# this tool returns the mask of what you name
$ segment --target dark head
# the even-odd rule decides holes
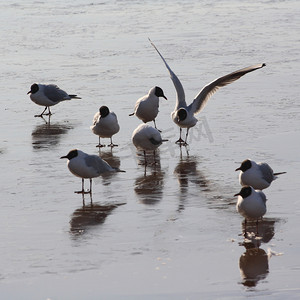
[[[250,186],[246,186],[242,188],[239,193],[238,193],[233,196],[239,196],[239,195],[244,199],[251,195],[252,191],[252,188]]]
[[[110,113],[109,108],[106,106],[101,106],[99,110],[100,114],[100,116],[104,118],[105,117]]]
[[[166,99],[167,100],[166,96],[164,94],[163,90],[159,87],[156,86],[155,89],[155,95],[158,97],[162,97]]]
[[[178,122],[184,121],[187,117],[187,113],[186,109],[182,108],[180,108],[177,112],[177,114],[176,112]]]
[[[252,167],[252,164],[250,160],[248,159],[247,159],[242,162],[240,167],[235,170],[235,171],[242,170],[240,171],[244,172]]]
[[[33,94],[37,92],[38,92],[39,88],[38,84],[34,83],[35,84],[31,85],[31,89],[30,90],[27,94],[31,94],[29,93]]]
[[[71,150],[68,154],[68,155],[60,157],[60,159],[67,158],[69,160],[78,156],[78,152],[77,149],[73,149],[75,150]]]

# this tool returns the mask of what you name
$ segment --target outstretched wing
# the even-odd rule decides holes
[[[248,73],[261,68],[265,66],[264,62],[263,64],[259,64],[244,68],[219,78],[206,85],[199,93],[195,98],[193,102],[189,105],[188,109],[194,113],[194,114],[198,113],[203,109],[207,102],[210,98],[218,89],[227,85],[237,80],[244,75]]]
[[[55,102],[59,102],[65,100],[69,100],[71,99],[69,95],[64,91],[60,89],[57,85],[51,84],[47,85],[45,85],[44,90],[45,95],[52,101]]]
[[[170,74],[170,77],[175,87],[177,95],[177,100],[176,105],[177,107],[182,106],[186,106],[185,95],[183,87],[180,81],[173,71],[171,69],[167,63],[164,58],[159,51],[152,41],[148,38],[151,44],[157,52],[162,59]]]

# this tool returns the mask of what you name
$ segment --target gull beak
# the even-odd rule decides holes
[[[241,194],[239,193],[238,193],[233,196],[239,196]]]
[[[239,168],[235,169],[235,171],[241,170],[240,166]]]
[[[162,97],[166,100],[168,100],[166,96],[163,95]]]
[[[31,89],[28,93],[27,91],[27,95],[31,93]]]
[[[67,158],[69,158],[67,156],[64,156],[60,157],[60,159]]]

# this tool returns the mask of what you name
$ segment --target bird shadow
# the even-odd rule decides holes
[[[73,125],[66,123],[53,123],[53,124],[49,121],[43,124],[39,125],[38,125],[34,128],[31,135],[32,137],[32,146],[34,150],[48,150],[49,147],[57,146],[59,143],[62,136],[63,135],[67,134],[68,131],[74,128]],[[50,117],[49,115],[49,119],[50,121]]]

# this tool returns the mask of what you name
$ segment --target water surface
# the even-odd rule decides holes
[[[2,82],[0,92],[2,101],[0,158],[1,162],[1,246],[0,291],[4,299],[208,299],[281,298],[297,299],[299,295],[299,222],[298,179],[300,175],[299,148],[299,5],[297,1],[81,1],[16,1],[0,3],[0,22],[2,30],[0,37]],[[120,147],[101,149],[100,155],[113,165],[127,171],[110,177],[95,179],[92,199],[73,193],[81,186],[81,180],[69,173],[65,161],[58,159],[74,147],[96,155],[98,138],[89,129],[95,113],[103,103],[118,115],[121,130],[113,139]],[[169,117],[175,102],[175,90],[164,65],[148,41],[148,36],[153,40],[185,87],[187,101],[191,101],[204,85],[217,77],[249,65],[265,62],[267,66],[218,91],[199,116],[199,122],[191,131],[188,149],[174,145],[180,131]],[[275,171],[288,171],[266,190],[268,211],[259,229],[261,240],[253,239],[246,243],[242,234],[242,218],[235,210],[236,199],[232,196],[240,190],[235,169],[244,158],[268,162]],[[128,116],[132,111],[136,100],[155,85],[162,87],[169,101],[161,101],[157,123],[168,142],[159,149],[156,166],[145,167],[138,164],[142,159],[130,142],[131,133],[140,123],[137,118]],[[55,83],[70,93],[77,93],[83,99],[59,104],[53,108],[51,120],[32,117],[44,109],[32,103],[26,94],[33,82]]]

